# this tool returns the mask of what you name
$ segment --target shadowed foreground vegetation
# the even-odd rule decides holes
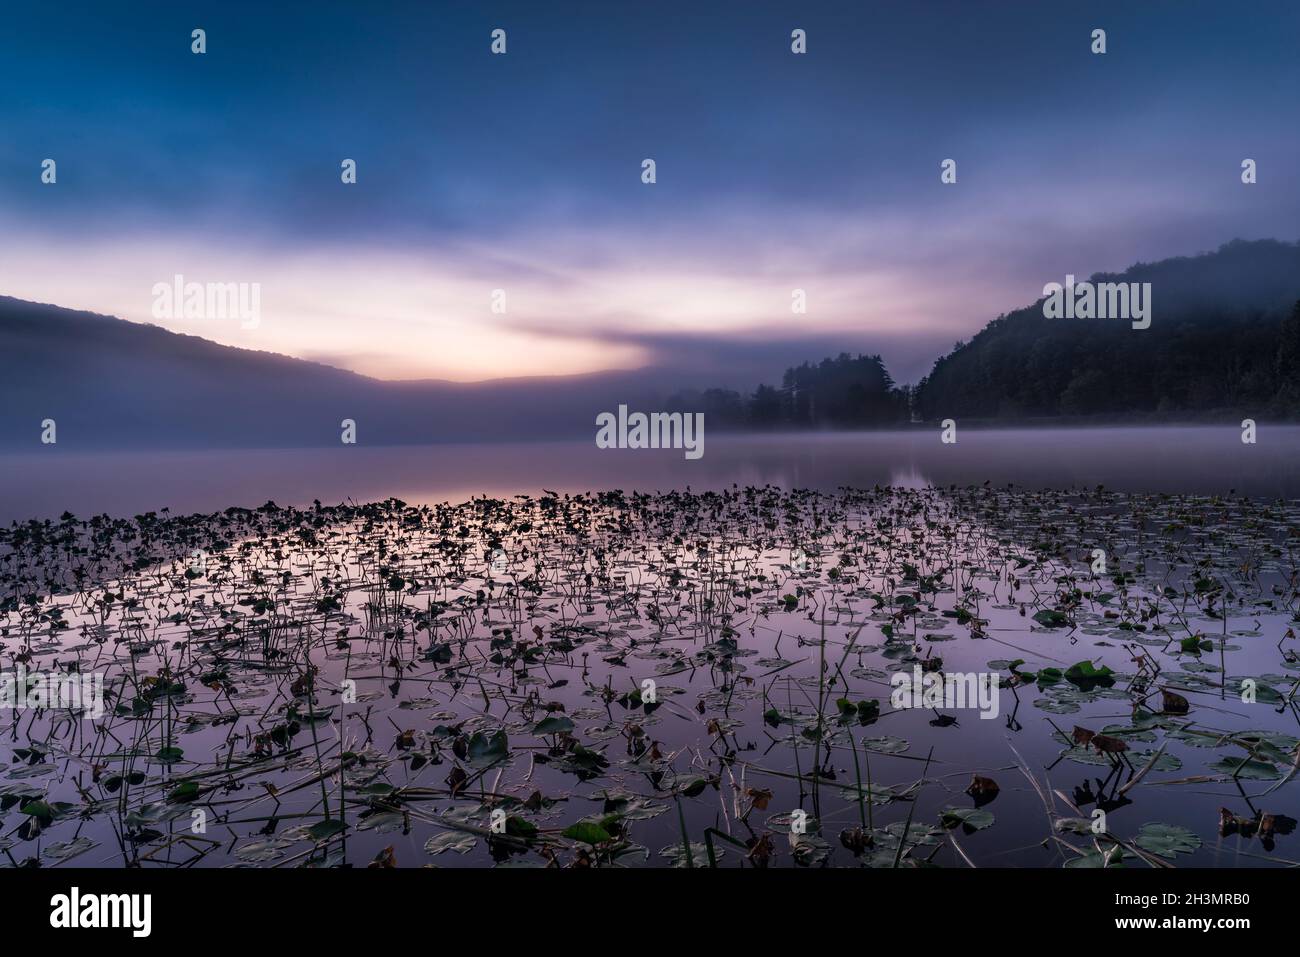
[[[56,709],[0,711],[0,859],[10,866],[373,866],[697,867],[1132,866],[1295,864],[1296,712],[1300,505],[1235,498],[963,488],[786,492],[768,486],[711,493],[549,495],[416,508],[394,500],[359,506],[238,509],[207,515],[29,522],[0,531],[0,666],[103,676],[109,693],[100,719]],[[896,674],[994,674],[996,718],[946,701],[918,709],[895,705],[890,684]]]

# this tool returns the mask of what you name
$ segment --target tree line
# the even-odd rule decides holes
[[[786,369],[779,386],[764,384],[748,395],[728,389],[687,390],[676,394],[666,403],[672,410],[701,410],[712,427],[771,429],[880,427],[906,422],[910,416],[911,389],[896,386],[879,355],[841,355]]]
[[[1126,323],[1046,320],[1036,306],[996,319],[970,341],[957,343],[916,386],[896,384],[879,355],[840,355],[786,369],[779,385],[762,384],[751,393],[719,388],[678,392],[666,404],[673,410],[703,411],[710,426],[755,430],[888,427],[953,418],[1005,420],[1063,417],[1129,418],[1181,416],[1202,417],[1237,412],[1272,418],[1300,418],[1300,304],[1298,300],[1288,313],[1256,309],[1165,316],[1157,334],[1132,331]]]

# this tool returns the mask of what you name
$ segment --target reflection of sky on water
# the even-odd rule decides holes
[[[1235,425],[1217,426],[1055,430],[959,430],[957,444],[942,445],[937,431],[706,436],[704,458],[688,462],[680,450],[602,450],[587,442],[142,453],[80,455],[63,449],[8,457],[0,483],[0,521],[39,516],[55,517],[63,512],[133,514],[149,510],[212,511],[233,505],[256,506],[270,499],[282,504],[378,500],[392,495],[410,502],[461,501],[484,494],[498,497],[554,491],[704,489],[763,484],[830,490],[842,486],[1008,483],[1032,487],[1104,486],[1119,490],[1296,497],[1300,492],[1300,427],[1262,425],[1256,446],[1243,445]]]
[[[935,825],[947,808],[970,809],[966,788],[974,773],[1000,781],[989,830],[948,833],[979,866],[1054,866],[1090,847],[1089,837],[1056,826],[1046,812],[1089,822],[1091,806],[1105,804],[1109,829],[1128,839],[1149,821],[1185,829],[1202,842],[1190,865],[1284,863],[1292,852],[1285,830],[1274,854],[1262,841],[1215,837],[1220,805],[1244,814],[1251,808],[1229,780],[1187,781],[1242,749],[1181,736],[1182,718],[1140,718],[1134,706],[1171,687],[1191,700],[1197,734],[1262,729],[1282,752],[1295,747],[1293,710],[1238,700],[1236,676],[1289,672],[1266,683],[1284,691],[1294,670],[1277,656],[1290,611],[1247,603],[1224,621],[1193,602],[1127,629],[1114,617],[1124,605],[1080,563],[1018,561],[1040,529],[1078,526],[1074,555],[1104,539],[1118,568],[1162,551],[1130,519],[1141,512],[1155,529],[1190,513],[1243,531],[1235,543],[1254,555],[1297,511],[1241,502],[1218,504],[978,489],[836,496],[738,496],[702,507],[655,499],[638,505],[485,508],[480,503],[423,515],[374,508],[362,522],[337,526],[279,512],[250,540],[241,521],[218,526],[245,546],[212,556],[199,580],[178,577],[188,558],[181,547],[170,585],[152,570],[114,584],[133,600],[102,613],[65,594],[56,600],[72,624],[61,636],[33,641],[36,668],[74,654],[116,685],[173,666],[177,649],[189,645],[186,695],[172,700],[179,720],[140,722],[113,708],[108,733],[134,755],[143,778],[81,820],[53,822],[41,845],[15,841],[15,857],[76,853],[76,865],[115,867],[146,853],[150,864],[292,866],[311,852],[322,797],[313,786],[283,786],[286,769],[301,774],[316,765],[287,749],[319,744],[326,768],[343,749],[368,756],[348,773],[347,860],[360,864],[391,851],[399,865],[486,866],[492,862],[486,842],[473,840],[453,854],[429,848],[451,823],[487,826],[483,788],[453,798],[439,794],[454,750],[436,727],[507,732],[514,757],[493,770],[491,793],[516,798],[515,812],[551,833],[601,807],[610,795],[636,795],[648,803],[630,823],[631,865],[663,865],[681,838],[718,826],[737,836],[772,831],[779,866],[790,866],[793,849],[778,818],[803,808],[841,866],[859,863],[836,845],[841,831],[863,823],[875,833],[877,863],[893,860],[884,829],[913,821],[914,858],[962,866]],[[1114,682],[1042,681],[1001,688],[995,712],[952,703],[920,708],[890,701],[893,672],[913,673],[922,658],[956,676],[1061,669],[1085,660],[1116,669]],[[163,834],[122,842],[129,811],[161,831],[183,832],[191,807],[160,800],[182,776],[211,767],[234,757],[241,793],[227,800],[221,783],[203,799],[241,808],[222,822],[222,838],[155,848]],[[443,608],[426,634],[400,629],[371,603],[372,554],[382,542],[387,568],[423,585],[402,598],[418,610],[433,586]],[[562,708],[580,741],[604,754],[610,766],[584,781],[538,742],[536,695]],[[316,716],[253,750],[297,698],[294,666],[262,659],[270,648],[296,662],[303,636],[315,636]],[[11,770],[9,785],[73,803],[78,755]],[[1136,769],[1162,758],[1137,788],[1118,793],[1133,773],[1092,751],[1063,748],[1074,725],[1127,740]],[[1234,568],[1214,529],[1193,520],[1176,538],[1181,568]],[[577,643],[536,660],[518,659],[497,636],[512,621]],[[1068,572],[1090,596],[1073,610],[1075,628],[1041,627],[1034,610],[1055,605],[1054,588]],[[264,621],[235,610],[255,570],[277,584],[266,592],[277,611]],[[1128,595],[1154,601],[1168,580],[1158,563],[1144,561]],[[708,786],[672,813],[670,792],[706,769],[718,769],[716,794]],[[1177,642],[1184,632],[1219,634],[1226,657],[1183,654]],[[328,578],[340,582],[338,617],[303,625]],[[664,709],[642,714],[615,695],[653,679]],[[653,775],[633,756],[632,725],[670,757]],[[411,788],[411,818],[368,800],[390,787]],[[753,583],[716,606],[691,593],[720,580]],[[536,575],[539,601],[524,612],[507,582]],[[839,699],[878,702],[875,719],[840,718]],[[917,573],[939,579],[904,616],[894,589],[921,591]],[[1290,790],[1257,797],[1267,813],[1296,814]],[[862,775],[881,799],[868,812],[846,788]],[[1134,654],[1159,664],[1159,677],[1134,686]],[[422,652],[430,642],[457,644],[456,667]],[[13,767],[19,737],[0,733],[0,766]],[[734,623],[735,656],[712,642],[722,621]],[[282,552],[282,536],[308,523],[318,532]],[[821,753],[809,734],[821,709],[830,711]],[[192,679],[216,664],[230,687]],[[37,741],[49,733],[47,715],[24,728]],[[463,528],[464,544],[445,551],[447,527]],[[1287,562],[1269,560],[1260,568],[1266,585]],[[949,613],[960,607],[979,617],[978,630]],[[751,788],[769,797],[741,816]],[[355,702],[335,698],[346,681],[355,682]],[[69,566],[54,558],[44,570],[63,576]],[[74,827],[82,847],[60,844]],[[522,805],[535,792],[551,804]],[[180,754],[161,763],[163,743]],[[189,611],[168,616],[181,598]]]
[[[892,470],[889,481],[890,485],[898,488],[921,489],[933,484],[919,472],[913,464],[905,467],[897,467]]]

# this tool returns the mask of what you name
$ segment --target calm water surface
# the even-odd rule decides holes
[[[1243,445],[1239,431],[1231,426],[1054,430],[961,430],[956,445],[943,445],[933,431],[707,436],[703,459],[688,462],[679,450],[598,450],[591,441],[407,447],[80,454],[66,447],[4,457],[0,478],[0,521],[73,513],[130,515],[167,508],[176,513],[256,506],[270,500],[283,504],[366,502],[394,496],[415,504],[555,491],[717,489],[736,484],[831,490],[841,486],[1011,483],[1032,488],[1105,487],[1125,491],[1237,493],[1270,497],[1300,496],[1300,426],[1260,426],[1257,445]]]
[[[5,519],[50,516],[55,524],[0,537],[0,679],[18,669],[101,676],[110,690],[106,713],[94,722],[62,710],[0,712],[0,866],[323,866],[388,861],[400,866],[663,866],[684,861],[683,828],[698,865],[713,834],[724,866],[1096,866],[1098,846],[1134,867],[1159,861],[1214,866],[1295,866],[1300,662],[1293,635],[1300,603],[1298,429],[1263,428],[1254,447],[1229,428],[963,432],[953,447],[924,432],[711,438],[697,463],[671,452],[603,452],[585,443],[116,455],[8,456],[0,483]],[[997,675],[995,716],[952,702],[907,709],[890,698],[894,674]],[[58,514],[129,516],[170,507],[171,516],[90,525]],[[691,494],[617,495],[604,490],[686,488]],[[508,839],[492,837],[494,811],[509,824]],[[395,497],[408,505],[332,507]],[[793,812],[807,813],[808,831],[792,834]],[[273,500],[281,507],[212,515]],[[649,679],[659,704],[640,700]]]

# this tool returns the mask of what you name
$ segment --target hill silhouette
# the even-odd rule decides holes
[[[343,418],[356,420],[359,442],[378,445],[473,441],[485,438],[538,439],[593,434],[595,414],[624,402],[654,403],[662,400],[653,375],[617,372],[577,376],[502,379],[468,384],[437,380],[383,381],[320,364],[271,353],[228,347],[197,337],[97,314],[0,297],[0,446],[38,447],[42,419],[56,420],[60,447],[108,448],[305,447],[338,444]]]
[[[922,419],[963,418],[1014,419],[1077,415],[1130,418],[1149,415],[1201,417],[1227,411],[1260,417],[1300,416],[1300,365],[1300,244],[1266,240],[1249,242],[1236,240],[1211,253],[1135,265],[1119,274],[1094,274],[1092,282],[1151,282],[1152,320],[1148,329],[1133,329],[1128,321],[1108,319],[1045,319],[1041,301],[996,319],[971,339],[937,360],[931,372],[916,385],[913,407]]]

